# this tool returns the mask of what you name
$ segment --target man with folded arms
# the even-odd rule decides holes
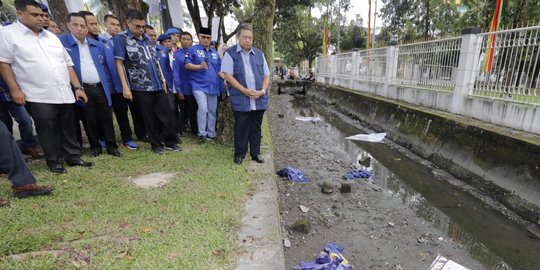
[[[0,73],[7,85],[12,99],[15,103],[26,106],[35,122],[38,137],[44,151],[47,164],[51,171],[58,173],[67,173],[63,165],[64,161],[70,166],[92,167],[93,163],[82,161],[81,156],[81,148],[77,141],[74,119],[73,104],[77,98],[86,103],[87,97],[81,85],[73,68],[73,62],[55,34],[43,30],[43,13],[38,2],[31,0],[16,0],[15,5],[19,21],[10,27],[0,28]],[[74,93],[71,86],[75,89]]]

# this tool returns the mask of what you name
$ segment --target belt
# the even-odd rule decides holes
[[[101,82],[97,82],[99,83],[83,83],[83,87],[94,88],[101,86]]]

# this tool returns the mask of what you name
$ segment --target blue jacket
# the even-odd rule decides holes
[[[173,72],[174,84],[176,88],[180,92],[185,95],[193,95],[192,88],[190,82],[189,83],[190,70],[185,68],[185,60],[187,52],[187,49],[180,48],[174,53]]]
[[[111,88],[109,83],[110,77],[108,69],[106,63],[106,59],[105,55],[104,44],[91,38],[87,38],[91,56],[99,76],[106,96],[108,101],[108,105],[111,106]],[[79,49],[78,45],[71,33],[67,33],[60,36],[60,40],[66,49],[68,53],[71,57],[74,64],[74,69],[78,77],[79,81],[83,82],[82,81],[80,60]]]
[[[256,89],[262,89],[262,85],[264,77],[264,56],[262,52],[256,48],[252,48],[254,54],[250,59],[250,64],[252,68],[255,79],[255,83]],[[234,65],[234,71],[233,76],[239,83],[245,87],[247,87],[245,76],[244,66],[241,54],[241,50],[237,50],[237,44],[226,51],[232,58]],[[246,96],[238,90],[230,86],[230,98],[231,106],[233,111],[250,111],[250,98]],[[263,97],[256,99],[255,103],[256,105],[256,110],[266,110],[268,106],[269,93],[266,93]]]
[[[114,43],[112,39],[110,39],[105,45],[104,43],[105,54],[107,65],[109,71],[110,77],[111,93],[122,93],[122,86],[116,67],[116,60],[114,56]]]
[[[198,65],[205,61],[208,61],[208,69],[196,70],[197,71],[190,70],[190,83],[193,90],[197,90],[202,91],[208,94],[219,94],[218,77],[218,73],[221,68],[221,59],[216,51],[213,49],[206,50],[202,45],[198,44],[188,48],[188,53],[185,59],[185,64],[191,63],[192,64]]]
[[[1,77],[0,78],[0,101],[3,102],[7,102],[11,101],[10,94],[9,95],[9,90],[6,83],[5,83]]]
[[[168,91],[171,93],[175,93],[173,85],[173,70],[172,72],[168,51],[166,47],[157,44],[156,49],[157,55],[159,63],[160,66],[167,85]]]

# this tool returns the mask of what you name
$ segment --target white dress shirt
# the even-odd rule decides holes
[[[56,35],[48,31],[43,31],[37,35],[31,30],[19,22],[0,29],[0,62],[6,63],[10,64],[15,75],[15,79],[28,102],[59,104],[74,103],[75,101],[74,95],[70,85],[68,66],[73,66],[73,63],[69,55]]]
[[[74,36],[73,37],[78,45],[79,51],[80,61],[81,73],[81,77],[82,83],[95,84],[101,82],[98,72],[94,64],[87,39],[86,37],[83,44]]]

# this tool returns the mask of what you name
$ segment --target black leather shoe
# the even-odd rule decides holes
[[[100,148],[94,148],[90,150],[90,154],[92,157],[96,157],[100,155],[101,155],[102,151],[102,149]]]
[[[243,158],[239,157],[235,157],[234,159],[234,163],[238,164],[242,164]]]
[[[118,149],[113,149],[115,150],[108,150],[107,153],[112,156],[119,157],[120,157],[122,156],[121,152],[118,151]]]
[[[90,167],[94,166],[94,163],[90,162],[86,162],[82,160],[77,160],[79,161],[74,161],[66,162],[68,166],[73,167],[73,166]]]
[[[260,155],[257,155],[253,157],[252,156],[252,160],[258,163],[264,163],[265,161],[263,157],[261,156],[263,155],[258,154]]]
[[[65,166],[59,165],[51,165],[53,166],[49,166],[49,170],[50,168],[51,172],[61,174],[67,173],[67,170],[63,167]]]

